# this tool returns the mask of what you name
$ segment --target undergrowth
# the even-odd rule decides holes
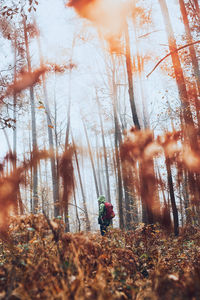
[[[178,238],[156,226],[145,226],[141,224],[133,231],[125,232],[111,228],[105,237],[101,237],[99,233],[64,233],[64,227],[62,221],[58,219],[50,221],[41,215],[30,215],[12,219],[9,231],[0,241],[0,299],[104,299],[182,299],[200,299],[200,229],[192,227],[185,227]]]

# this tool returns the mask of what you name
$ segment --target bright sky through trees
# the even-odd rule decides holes
[[[73,117],[73,125],[78,135],[80,125],[78,119],[79,114],[87,105],[87,110],[88,118],[92,120],[94,114],[89,110],[92,106],[94,94],[94,89],[97,81],[101,87],[102,83],[102,77],[105,76],[105,67],[104,60],[101,48],[102,44],[98,39],[97,31],[90,21],[79,19],[75,11],[71,8],[64,7],[64,1],[52,0],[39,2],[35,16],[41,35],[41,41],[44,60],[52,63],[63,64],[68,62],[72,54],[73,62],[77,65],[77,69],[72,72],[71,90],[73,107],[72,111]],[[146,75],[158,60],[168,51],[167,47],[166,36],[159,6],[152,0],[153,19],[155,32],[146,37],[139,39],[139,44],[144,55],[154,55],[145,68]],[[173,85],[173,81],[169,78],[165,78],[165,81],[159,79],[166,75],[158,68],[147,81],[144,75],[143,79],[146,89],[148,101],[147,105],[150,109],[150,114],[153,108],[154,112],[159,112],[160,99],[158,100],[163,90],[170,90]],[[68,75],[61,76],[54,82],[52,76],[49,80],[51,98],[51,102],[53,101],[54,89],[56,89],[56,96],[67,110],[68,80]],[[177,10],[177,1],[170,1],[169,5],[170,15],[173,19],[176,26],[176,35],[179,36],[183,26],[178,19]],[[31,46],[33,63],[38,66],[38,55],[37,42],[33,41]],[[7,51],[3,51],[5,59],[9,59],[12,64],[12,55],[8,45]],[[4,136],[1,132],[1,139],[4,140],[4,147],[1,148],[2,155],[7,152],[7,145],[6,145]],[[139,36],[148,33],[148,27],[139,31]],[[136,95],[138,87],[137,79],[135,79],[135,83]],[[173,95],[176,96],[176,89],[173,89]],[[62,109],[63,114],[61,118],[65,118],[65,113]],[[74,48],[72,49],[73,39],[74,41]],[[140,102],[140,98],[135,100]],[[154,103],[152,108],[150,103]],[[135,50],[133,43],[133,52]],[[10,136],[11,129],[8,133]]]

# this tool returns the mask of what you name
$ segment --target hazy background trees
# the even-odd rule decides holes
[[[199,44],[193,42],[198,41],[199,31],[199,4],[197,0],[159,1],[102,1],[101,7],[95,2],[88,8],[82,1],[7,1],[1,9],[0,40],[2,47],[0,71],[1,105],[0,119],[1,123],[1,141],[2,174],[7,174],[18,166],[23,159],[34,159],[38,150],[45,149],[49,151],[50,157],[32,165],[30,169],[25,171],[25,185],[20,184],[16,194],[15,213],[44,212],[50,217],[62,217],[66,224],[66,230],[97,230],[97,216],[98,212],[97,197],[101,194],[106,195],[108,201],[113,203],[117,216],[113,224],[123,229],[133,229],[139,222],[154,223],[165,217],[164,212],[168,211],[168,217],[173,217],[174,231],[178,235],[179,226],[189,222],[199,225],[199,172],[173,160],[165,146],[169,142],[170,136],[167,132],[172,130],[171,139],[183,146],[187,145],[195,156],[199,149],[198,141],[200,124],[199,113]],[[127,132],[133,127],[132,133],[138,145],[138,153],[133,152],[133,162],[121,155],[121,145],[127,142]],[[148,143],[153,144],[158,135],[163,135],[165,142],[162,155],[145,158],[144,151]],[[40,70],[37,80],[23,88],[16,89],[17,84],[24,74],[36,74],[34,70]],[[66,169],[73,173],[72,188],[68,190]],[[154,65],[170,53],[154,70]],[[183,133],[176,137],[175,130],[179,130]],[[14,90],[9,93],[9,86]]]

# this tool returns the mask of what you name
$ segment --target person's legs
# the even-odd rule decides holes
[[[101,224],[100,227],[101,235],[104,236],[107,230],[107,226],[105,224]]]
[[[106,224],[101,224],[100,227],[101,235],[104,236],[107,231],[110,224],[108,223]]]

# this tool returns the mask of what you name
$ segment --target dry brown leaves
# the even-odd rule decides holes
[[[50,157],[50,154],[46,151],[37,151],[32,154],[32,159],[28,160],[25,160],[19,167],[12,169],[14,170],[11,169],[10,173],[4,173],[4,169],[3,168],[1,172],[0,183],[0,234],[5,234],[9,225],[9,217],[10,213],[17,204],[17,192],[19,188],[19,183],[25,184],[24,177],[24,172],[29,169],[33,167],[36,163],[37,165],[41,159],[46,159]],[[8,159],[7,155],[5,159],[6,160]],[[10,155],[9,158],[13,159]]]
[[[142,223],[135,231],[123,232],[119,230],[111,230],[106,237],[102,237],[98,234],[85,233],[73,234],[63,234],[63,223],[58,220],[53,221],[58,223],[55,229],[58,233],[59,241],[55,241],[47,222],[43,215],[13,217],[9,232],[13,245],[11,250],[9,243],[0,244],[1,249],[0,260],[0,297],[17,297],[21,299],[58,299],[58,296],[62,299],[134,299],[166,299],[170,300],[175,299],[179,300],[186,299],[199,299],[200,291],[199,281],[200,277],[199,265],[200,261],[199,250],[200,234],[199,230],[192,227],[184,228],[178,239],[165,235],[159,227],[145,227]]]
[[[60,168],[60,174],[62,178],[63,182],[63,194],[61,203],[61,207],[63,208],[68,206],[68,203],[73,190],[74,184],[74,171],[72,159],[73,157],[74,151],[73,147],[68,147],[61,157]]]
[[[127,135],[121,147],[121,157],[122,161],[128,161],[133,165],[135,162],[140,161],[147,162],[157,157],[168,157],[171,162],[179,165],[183,165],[188,171],[199,173],[200,171],[200,148],[197,150],[192,150],[188,143],[182,141],[182,135],[180,131],[168,132],[164,135],[156,138],[153,137],[153,132],[149,130],[139,131],[131,130]]]
[[[25,89],[34,85],[39,82],[40,78],[40,76],[46,72],[47,70],[48,69],[44,66],[43,66],[31,72],[23,71],[20,73],[19,73],[15,82],[8,86],[6,94],[6,96],[8,96],[15,93],[19,93]]]

